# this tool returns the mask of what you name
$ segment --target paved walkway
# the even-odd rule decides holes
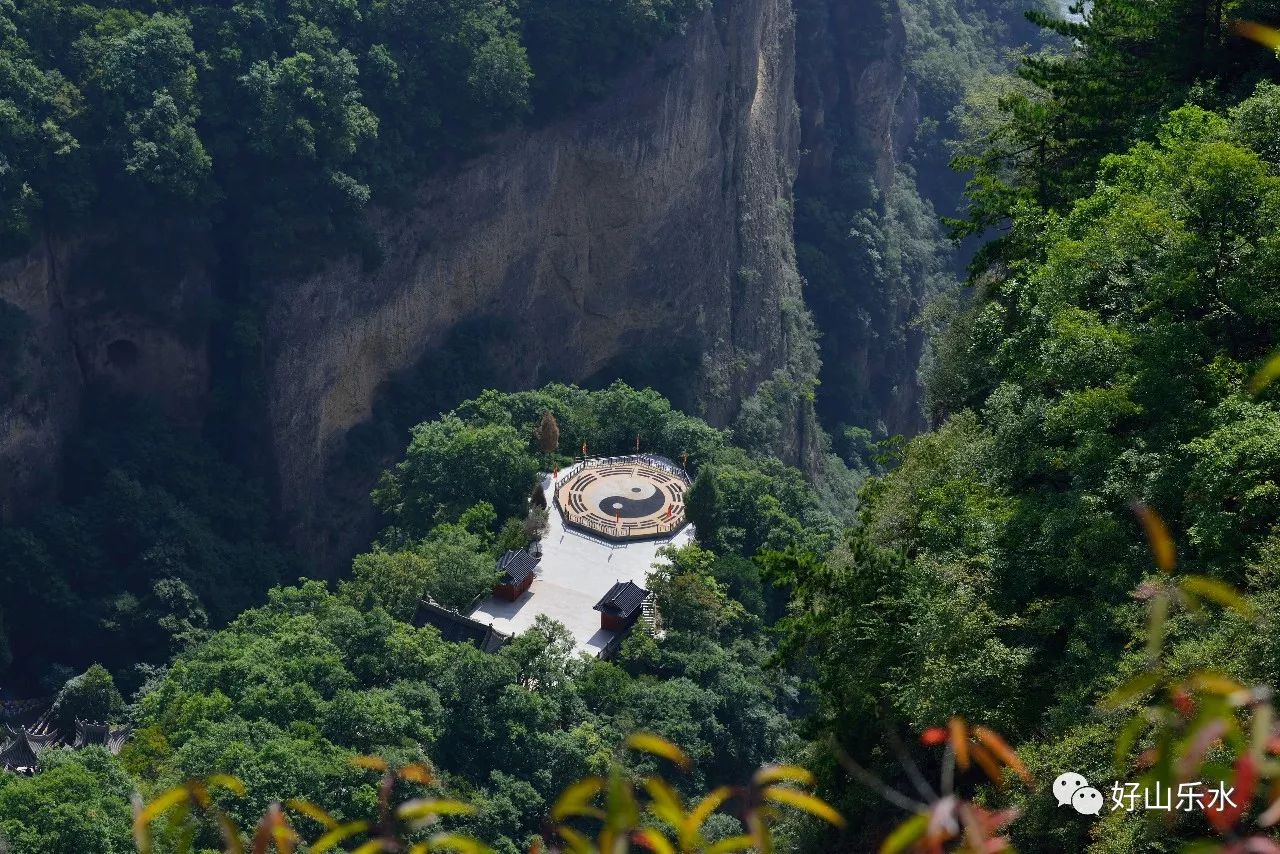
[[[694,540],[693,525],[684,526],[673,538],[615,543],[565,527],[552,502],[553,479],[547,474],[543,481],[543,490],[550,508],[548,533],[542,541],[542,557],[531,589],[514,602],[491,597],[483,601],[470,616],[479,622],[491,624],[502,633],[519,633],[530,627],[539,614],[544,614],[564,624],[573,634],[579,650],[597,657],[614,637],[614,633],[600,629],[600,614],[592,608],[616,581],[630,580],[644,587],[659,549],[669,545],[682,546]],[[575,468],[561,473],[560,482],[571,476]]]

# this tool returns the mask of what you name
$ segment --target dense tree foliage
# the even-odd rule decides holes
[[[96,722],[119,722],[124,710],[124,701],[109,672],[99,664],[94,664],[82,674],[67,681],[59,692],[52,706],[53,717],[65,732],[74,732],[77,721]]]
[[[696,761],[698,771],[677,783],[690,794],[717,783],[747,779],[760,764],[782,759],[797,748],[793,722],[803,704],[796,675],[775,665],[767,624],[781,613],[786,595],[750,557],[756,548],[823,550],[838,527],[797,471],[732,446],[727,433],[676,411],[659,395],[618,384],[599,392],[558,385],[516,394],[489,392],[416,429],[404,461],[390,471],[377,495],[391,524],[335,590],[316,580],[270,591],[266,605],[243,613],[151,674],[124,716],[110,676],[99,666],[68,682],[57,702],[60,714],[128,718],[138,727],[118,761],[93,753],[74,761],[75,776],[57,791],[13,789],[76,816],[75,781],[106,774],[112,782],[96,798],[137,787],[148,795],[190,778],[226,772],[245,782],[245,798],[226,798],[224,806],[239,827],[251,827],[271,801],[298,796],[322,805],[339,820],[370,815],[376,808],[378,778],[350,763],[360,753],[428,763],[441,774],[436,789],[480,807],[461,827],[506,852],[524,851],[561,789],[584,774],[605,772],[627,734],[643,729],[676,741]],[[501,550],[529,542],[522,523],[529,491],[534,472],[545,459],[537,427],[553,412],[565,449],[626,452],[641,444],[687,462],[717,485],[703,501],[708,517],[725,520],[707,542],[673,552],[651,581],[664,616],[661,636],[635,631],[609,663],[578,657],[566,628],[544,618],[496,654],[442,640],[436,629],[410,623],[423,596],[462,610],[491,587]],[[0,807],[0,827],[12,842],[54,832],[35,818]],[[99,827],[102,851],[129,850],[128,822]],[[67,759],[59,753],[34,780],[52,786]],[[217,829],[210,823],[199,843],[217,845]],[[719,833],[742,832],[724,815]],[[641,759],[632,772],[652,770],[653,759]]]
[[[1233,32],[1232,21],[1242,19],[1270,20],[1276,13],[1273,4],[1262,2],[1231,4],[1201,0],[1172,0],[1151,4],[1112,0],[1102,3],[1072,6],[1073,16],[1065,20],[1037,11],[1031,18],[1069,41],[1070,49],[1026,56],[1017,71],[1018,81],[1001,86],[996,120],[976,123],[971,148],[962,151],[957,166],[975,173],[969,185],[969,208],[964,220],[953,223],[963,234],[1007,221],[1018,204],[1029,201],[1040,207],[1062,210],[1088,190],[1101,159],[1154,135],[1166,112],[1190,99],[1209,107],[1226,107],[1246,97],[1272,60],[1268,51]]]
[[[134,849],[131,831],[132,820],[130,800],[136,784],[113,757],[100,747],[80,751],[56,751],[48,753],[39,775],[27,777],[6,773],[0,775],[0,833],[14,851],[48,852],[52,854],[80,854],[87,851],[104,854],[132,854]]]
[[[899,776],[881,747],[884,727],[924,729],[959,714],[988,723],[1027,744],[1034,769],[1049,779],[1068,768],[1105,781],[1130,772],[1112,768],[1112,747],[1132,710],[1097,714],[1098,699],[1144,666],[1143,586],[1153,569],[1131,501],[1155,507],[1175,532],[1182,568],[1239,587],[1271,619],[1270,573],[1280,507],[1274,500],[1278,415],[1273,390],[1252,396],[1247,381],[1276,345],[1278,161],[1273,153],[1280,89],[1267,82],[1235,107],[1230,94],[1257,72],[1252,49],[1231,41],[1207,6],[1100,2],[1087,9],[1081,22],[1054,26],[1077,39],[1069,56],[1037,56],[984,120],[993,124],[972,190],[975,211],[1009,219],[1009,230],[978,259],[973,300],[939,343],[929,388],[938,429],[905,445],[894,469],[864,490],[860,526],[824,561],[800,561],[788,641],[815,664],[822,700],[819,719],[863,759]],[[1092,831],[1038,790],[1023,800],[1029,814],[1012,828],[1021,848],[1107,851],[1158,850],[1163,840],[1205,832],[1202,816],[1167,826],[1120,811]],[[1266,641],[1249,635],[1246,621],[1200,611],[1171,622],[1171,668],[1181,675],[1204,667],[1272,685],[1280,678]],[[874,819],[885,807],[868,790],[843,785],[846,807]]]
[[[1179,566],[1235,611],[1180,606],[1163,622],[1158,664],[1172,680],[1208,669],[1248,683],[1280,683],[1277,584],[1280,574],[1280,389],[1248,383],[1275,350],[1280,307],[1280,97],[1272,57],[1229,36],[1228,15],[1267,16],[1266,6],[1098,0],[1052,28],[1071,42],[1027,59],[1016,79],[985,73],[950,129],[969,133],[960,163],[976,168],[966,231],[1004,222],[1008,230],[977,258],[972,298],[938,342],[928,384],[935,429],[900,446],[876,444],[866,429],[841,431],[845,455],[892,469],[866,483],[851,530],[803,477],[764,454],[781,431],[766,399],[723,432],[674,410],[660,395],[623,386],[486,393],[415,429],[404,461],[388,472],[374,497],[390,525],[334,591],[316,580],[281,588],[212,635],[205,625],[242,603],[248,577],[279,578],[280,566],[261,545],[254,503],[228,501],[200,453],[180,453],[145,430],[94,442],[71,511],[29,530],[4,532],[0,580],[38,606],[4,613],[18,661],[82,665],[48,618],[89,612],[94,654],[110,666],[178,649],[168,669],[153,673],[126,713],[140,727],[119,761],[97,751],[49,754],[35,779],[0,778],[0,829],[13,844],[73,851],[72,833],[107,852],[128,847],[126,793],[226,771],[246,781],[246,797],[226,806],[247,827],[271,800],[301,794],[345,819],[373,811],[378,781],[349,762],[359,752],[430,763],[442,772],[436,788],[480,805],[460,826],[506,851],[520,851],[565,783],[607,767],[624,733],[649,729],[683,746],[699,763],[688,789],[748,775],[759,763],[806,750],[867,844],[893,822],[888,807],[832,760],[828,736],[891,782],[906,781],[890,731],[934,732],[963,715],[1015,740],[1041,787],[1012,797],[1024,810],[1010,832],[1024,850],[1162,851],[1208,830],[1201,815],[1154,823],[1121,811],[1091,822],[1053,805],[1043,786],[1065,768],[1100,781],[1142,772],[1159,729],[1122,741],[1129,720],[1144,721],[1143,692],[1113,693],[1153,666],[1147,611],[1170,588],[1150,562],[1152,536],[1131,507],[1156,508],[1174,533]],[[293,49],[211,58],[202,41],[228,18],[83,9],[43,18],[4,5],[5,75],[23,86],[1,112],[34,176],[90,91],[102,124],[91,148],[66,135],[63,155],[106,182],[161,181],[132,191],[169,205],[206,181],[223,187],[219,151],[239,150],[235,135],[209,137],[206,68],[239,67],[259,122],[282,120],[247,157],[325,163],[334,190],[359,196],[377,177],[354,166],[371,145],[394,164],[396,138],[376,104],[346,95],[373,67],[394,76],[405,38],[355,50],[335,22],[433,14],[440,8],[351,6],[294,18],[262,39],[288,38]],[[670,554],[651,576],[662,632],[634,631],[612,663],[575,658],[566,629],[546,619],[493,655],[410,623],[422,596],[462,609],[492,583],[495,556],[528,540],[542,509],[528,501],[538,471],[575,455],[629,453],[637,445],[686,463],[696,478],[687,499],[700,541]],[[547,5],[448,18],[450,91],[485,110],[414,114],[455,151],[503,115],[592,91],[590,80],[547,88],[528,37],[535,30],[571,59],[582,44],[563,10]],[[868,283],[944,275],[928,208],[911,192],[884,201],[853,180],[866,169],[851,160],[847,197],[811,200],[800,212],[802,262],[820,274],[868,263]],[[974,16],[919,2],[908,17],[913,40],[949,31],[911,73],[938,78],[922,96],[946,101],[947,69],[983,65]],[[99,667],[66,685],[58,706],[119,714],[120,699]],[[5,186],[13,221],[58,209],[91,211],[94,200]],[[53,70],[48,50],[75,34],[75,68]],[[814,828],[797,827],[801,847],[831,851],[842,845]],[[120,72],[123,56],[152,56],[145,81]],[[958,778],[965,798],[982,784],[973,769]],[[267,21],[237,7],[244,33]],[[772,403],[811,391],[775,386]],[[526,46],[534,76],[519,74],[520,44]],[[769,628],[783,612],[781,657]],[[442,62],[431,44],[417,62]],[[545,442],[549,414],[559,443]]]
[[[259,599],[263,590],[289,575],[289,558],[273,543],[266,497],[260,485],[244,477],[199,437],[161,417],[117,401],[101,401],[85,414],[92,426],[77,437],[69,449],[64,501],[22,527],[0,527],[0,585],[5,591],[2,624],[13,661],[4,681],[22,696],[53,694],[67,677],[96,661],[123,676],[126,687],[136,687],[139,676],[124,673],[136,662],[163,663],[174,651],[204,638],[211,624],[220,625]]]
[[[6,141],[0,167],[0,241],[6,250],[21,249],[40,228],[64,229],[108,215],[115,226],[168,223],[179,233],[204,221],[249,254],[236,262],[252,272],[296,267],[330,241],[350,247],[346,232],[359,229],[357,215],[375,193],[392,200],[442,160],[473,152],[488,133],[530,116],[544,117],[602,91],[606,80],[702,9],[700,0],[595,4],[589,8],[548,0],[520,4],[497,0],[362,0],[355,2],[114,2],[74,3],[59,0],[5,1],[0,9],[0,137]]]

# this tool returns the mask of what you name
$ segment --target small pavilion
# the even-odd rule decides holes
[[[650,592],[631,581],[617,581],[595,605],[593,609],[601,613],[600,622],[601,628],[609,631],[622,632],[631,627],[640,615],[642,607]]]
[[[498,559],[498,569],[502,576],[492,591],[494,596],[514,602],[531,587],[540,558],[523,549],[508,551]]]

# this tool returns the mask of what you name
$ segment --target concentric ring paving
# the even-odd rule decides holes
[[[555,500],[566,523],[612,539],[640,539],[671,534],[684,524],[684,495],[689,486],[688,476],[678,468],[642,456],[590,459],[573,471],[556,487]]]

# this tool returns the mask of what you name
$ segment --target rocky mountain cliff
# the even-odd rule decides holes
[[[911,176],[898,173],[920,119],[918,97],[906,74],[907,42],[902,9],[896,0],[881,4],[858,4],[836,0],[798,0],[799,61],[797,97],[802,113],[802,151],[796,190],[802,208],[796,236],[803,250],[801,270],[810,280],[811,304],[823,335],[823,385],[819,404],[829,430],[847,423],[870,429],[878,435],[913,434],[924,427],[917,374],[926,335],[917,322],[929,297],[929,281],[910,269],[887,270],[885,265],[902,249],[893,245],[892,224],[897,216],[896,203],[903,192],[914,193]]]
[[[560,123],[498,140],[489,153],[443,173],[418,190],[412,208],[375,215],[386,263],[366,274],[354,260],[307,279],[280,283],[268,314],[267,399],[282,507],[298,541],[326,553],[320,531],[342,539],[345,527],[321,516],[339,484],[326,484],[327,463],[339,452],[348,431],[371,417],[379,389],[389,376],[406,369],[431,371],[430,355],[463,321],[491,320],[486,347],[506,387],[534,387],[550,380],[608,379],[616,360],[647,361],[688,375],[656,378],[655,385],[691,389],[703,416],[725,425],[758,384],[787,363],[791,348],[809,343],[788,341],[785,313],[803,311],[791,236],[791,190],[798,148],[798,125],[793,96],[793,33],[788,0],[747,0],[717,6],[620,83],[611,97]]]
[[[430,372],[436,349],[478,327],[491,330],[483,345],[505,387],[528,387],[550,380],[606,380],[622,362],[657,376],[656,386],[682,390],[708,420],[725,425],[756,387],[812,344],[796,335],[803,306],[792,241],[791,197],[800,135],[794,92],[794,34],[789,0],[741,0],[717,5],[617,84],[614,94],[557,123],[495,139],[487,153],[441,173],[414,192],[412,205],[371,214],[384,262],[369,272],[353,259],[306,278],[271,283],[263,310],[260,424],[280,512],[295,545],[323,565],[333,566],[352,547],[368,520],[359,513],[382,460],[334,476],[350,430],[369,421],[388,382],[404,371]],[[211,284],[199,258],[171,274],[147,305],[135,305],[91,240],[53,239],[0,267],[0,294],[13,351],[0,394],[0,511],[6,519],[54,492],[60,450],[86,392],[103,385],[143,395],[195,422],[211,403]]]
[[[102,235],[65,239],[48,237],[23,255],[0,264],[0,521],[14,520],[56,496],[63,442],[76,425],[85,396],[96,390],[119,390],[152,400],[180,423],[197,426],[210,402],[209,326],[214,293],[204,260],[195,257],[182,269],[169,270],[146,290],[115,275],[123,259],[103,254]]]

